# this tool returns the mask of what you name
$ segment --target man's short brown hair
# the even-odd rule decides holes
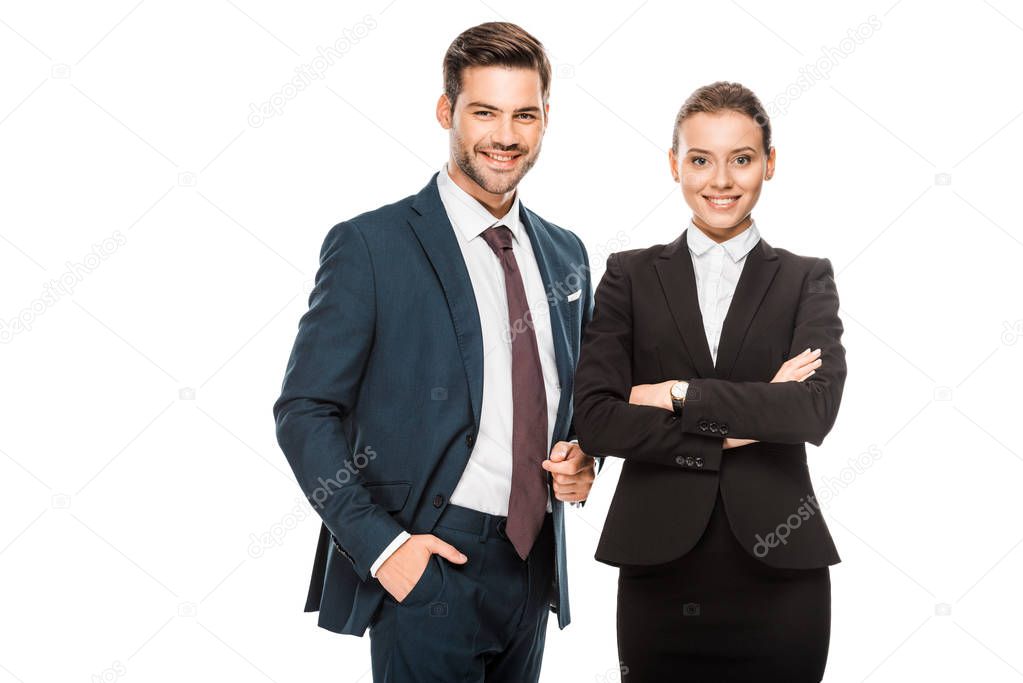
[[[540,75],[543,103],[547,105],[551,79],[551,67],[543,45],[533,36],[517,25],[509,22],[488,22],[468,29],[459,35],[450,45],[443,59],[444,89],[453,110],[457,97],[462,89],[462,73],[466,68],[478,66],[500,66],[512,68],[526,68],[536,70]]]
[[[718,81],[699,88],[688,97],[681,107],[676,117],[672,141],[672,150],[678,155],[679,133],[680,126],[687,117],[697,113],[718,113],[724,111],[735,111],[749,116],[761,127],[763,140],[764,152],[769,154],[771,145],[771,127],[769,117],[757,96],[749,89],[738,83],[722,81]]]

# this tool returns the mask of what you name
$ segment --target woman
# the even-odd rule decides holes
[[[830,635],[830,566],[840,560],[815,498],[806,463],[806,441],[819,446],[837,417],[846,371],[838,298],[830,262],[771,247],[760,235],[751,213],[776,164],[769,120],[757,96],[739,84],[720,82],[697,89],[678,113],[669,158],[671,172],[693,214],[686,230],[670,244],[612,254],[595,296],[594,316],[586,329],[575,381],[575,425],[581,446],[587,453],[620,457],[625,461],[595,557],[619,568],[618,639],[623,681],[635,683],[758,681],[817,682],[823,677]]]

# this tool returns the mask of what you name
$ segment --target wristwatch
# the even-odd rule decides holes
[[[685,403],[685,399],[689,384],[687,381],[680,381],[673,384],[670,389],[670,394],[675,416],[681,416],[682,411]]]

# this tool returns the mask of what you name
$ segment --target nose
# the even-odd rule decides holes
[[[492,132],[491,138],[494,143],[507,147],[512,146],[516,144],[515,133],[512,120],[510,116],[502,116],[499,120]]]
[[[719,164],[713,178],[713,186],[717,189],[722,189],[731,187],[732,184],[729,169],[727,164]]]

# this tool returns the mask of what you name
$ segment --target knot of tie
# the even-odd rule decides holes
[[[499,259],[502,259],[502,251],[512,249],[512,243],[513,237],[510,228],[497,222],[496,224],[486,229],[482,234],[484,239],[495,253]]]

